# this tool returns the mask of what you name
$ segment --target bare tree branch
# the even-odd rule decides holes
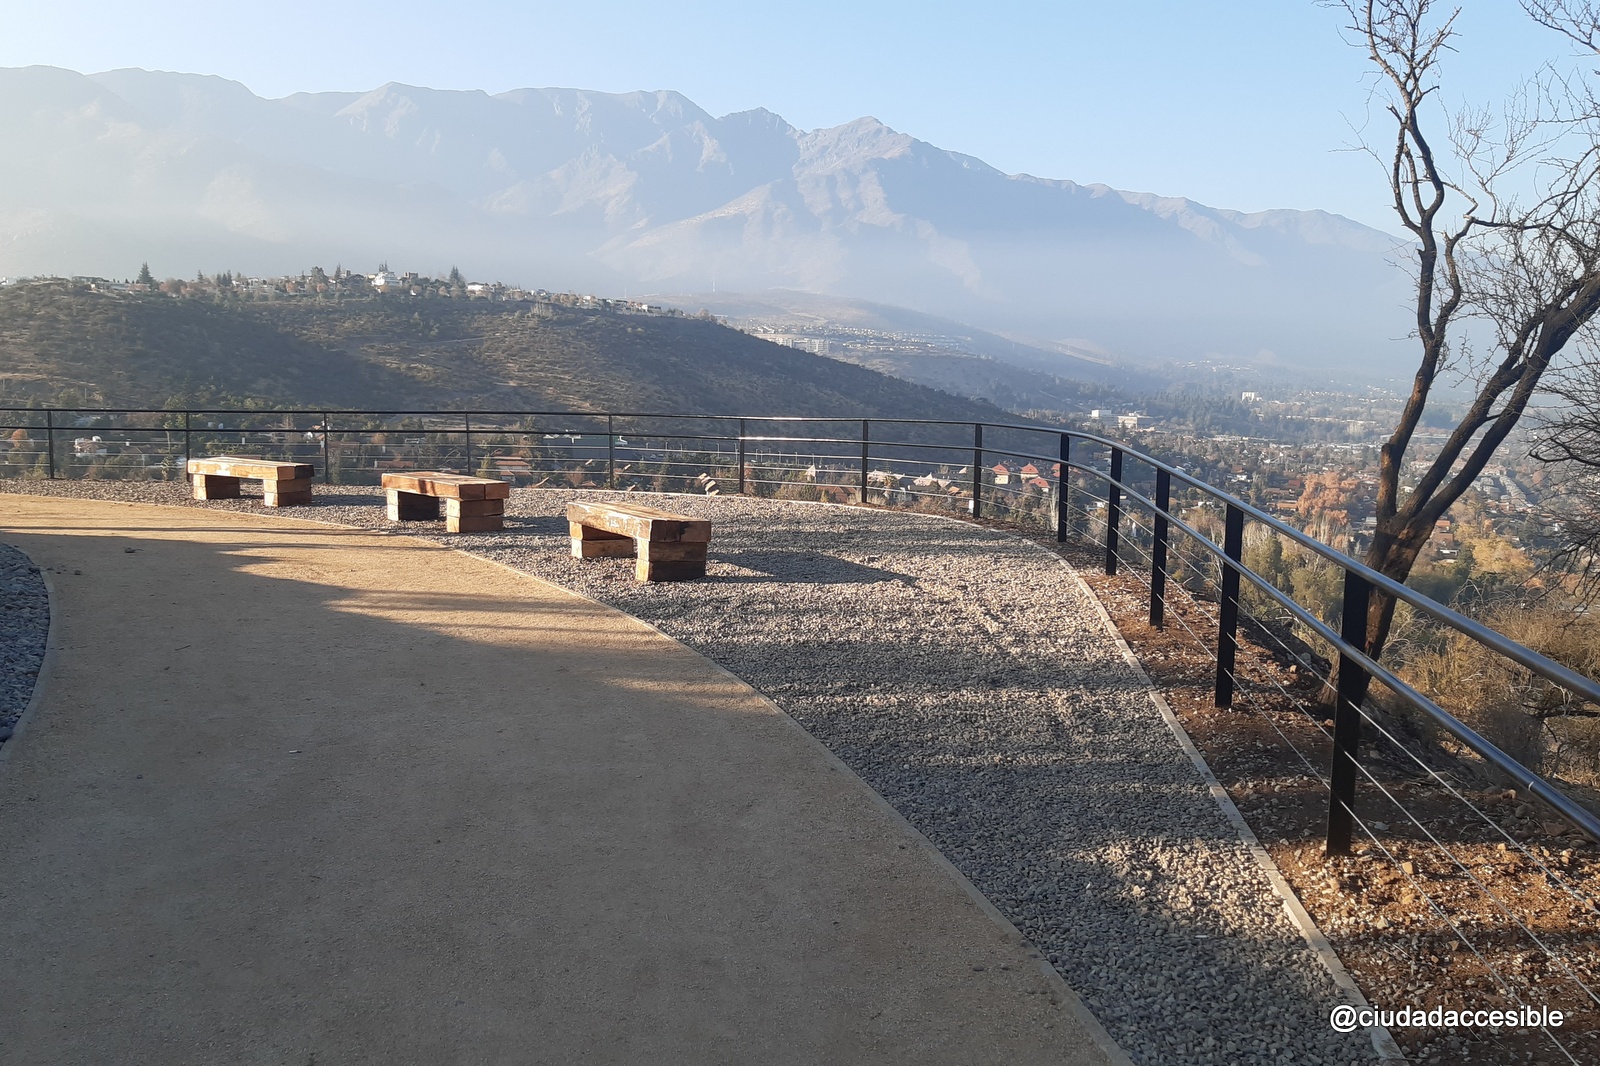
[[[1415,324],[1419,361],[1400,417],[1381,449],[1376,507],[1377,525],[1366,563],[1398,581],[1407,579],[1434,526],[1478,476],[1520,423],[1549,371],[1600,312],[1600,106],[1591,83],[1563,73],[1554,62],[1534,73],[1497,109],[1477,106],[1449,115],[1438,101],[1440,62],[1455,49],[1457,9],[1439,9],[1433,0],[1330,0],[1350,19],[1346,28],[1380,77],[1377,94],[1394,127],[1384,166],[1397,219],[1414,240]],[[1476,395],[1414,486],[1403,491],[1401,479],[1417,429],[1446,367],[1470,375]],[[1600,0],[1521,0],[1527,15],[1591,57],[1600,55]],[[1393,622],[1394,600],[1379,595],[1368,616],[1367,651],[1380,654]],[[1495,342],[1483,360],[1468,355],[1463,333],[1471,320],[1489,324]],[[1548,455],[1590,454],[1573,432],[1547,440]],[[1441,121],[1448,133],[1442,157],[1428,130]],[[1591,453],[1600,469],[1600,442]]]

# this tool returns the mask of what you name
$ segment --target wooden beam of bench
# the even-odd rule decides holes
[[[312,477],[283,480],[263,479],[263,501],[265,506],[274,507],[308,505],[312,504]]]
[[[630,542],[634,539],[630,536],[569,521],[569,534],[573,539],[604,541],[626,540]]]
[[[442,498],[463,500],[508,499],[511,487],[509,482],[439,471],[423,471],[402,473],[384,473],[381,480],[383,488]]]
[[[634,556],[636,543],[632,537],[568,521],[573,558],[587,559]]]
[[[187,474],[194,475],[280,481],[310,479],[315,476],[312,464],[281,462],[246,457],[216,456],[189,460],[186,465]]]
[[[566,515],[570,523],[630,537],[642,542],[710,542],[711,522],[638,505],[577,502],[568,505]]]
[[[636,579],[642,581],[690,580],[706,577],[708,544],[704,542],[654,542],[641,540],[635,542],[637,546]]]
[[[505,500],[498,499],[466,500],[445,497],[444,502],[446,517],[477,517],[500,516],[504,515]]]
[[[636,550],[633,538],[618,538],[599,540],[573,538],[571,542],[572,557],[582,559],[607,558],[622,558],[634,556]]]
[[[708,554],[708,544],[704,542],[664,542],[636,541],[639,558],[655,562],[705,562]]]
[[[446,533],[489,532],[501,531],[503,527],[503,516],[499,514],[478,516],[446,514]]]
[[[231,499],[240,497],[240,478],[202,473],[191,473],[194,499],[201,500]]]

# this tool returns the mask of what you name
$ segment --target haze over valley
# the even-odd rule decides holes
[[[270,101],[222,78],[129,69],[90,75],[49,67],[0,69],[0,275],[130,275],[146,260],[159,277],[231,270],[257,274],[301,272],[311,263],[371,270],[381,259],[439,273],[458,262],[475,277],[610,295],[693,294],[723,314],[719,300],[779,308],[825,296],[836,311],[852,301],[940,316],[1003,342],[974,354],[1018,361],[1033,372],[1102,381],[1107,365],[1212,357],[1278,367],[1383,372],[1404,343],[1404,274],[1390,264],[1395,237],[1316,210],[1238,213],[1177,199],[997,171],[978,159],[934,146],[868,118],[807,132],[762,109],[715,117],[673,91],[607,94],[573,89],[525,89],[493,95],[388,84],[368,92],[298,94]]]

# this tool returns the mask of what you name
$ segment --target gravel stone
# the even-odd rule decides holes
[[[708,577],[700,582],[637,584],[631,559],[574,560],[568,552],[564,506],[575,499],[617,499],[620,493],[518,489],[511,495],[504,532],[447,536],[441,522],[406,523],[402,529],[503,563],[631,613],[726,667],[772,700],[844,761],[930,839],[1051,962],[1135,1063],[1344,1064],[1377,1060],[1366,1033],[1338,1034],[1328,1026],[1328,1010],[1341,1000],[1328,971],[1308,948],[1262,871],[1225,819],[1063,560],[1018,536],[926,515],[736,497],[648,496],[657,506],[714,521]],[[194,503],[182,483],[11,482],[1,490],[259,511],[259,499]],[[316,505],[283,515],[390,530],[376,489],[318,487]]]
[[[41,572],[23,552],[8,545],[0,544],[0,745],[11,739],[17,723],[30,701],[44,655],[50,619],[48,594]]]

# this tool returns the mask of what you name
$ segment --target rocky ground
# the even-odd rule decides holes
[[[9,740],[30,699],[44,655],[49,624],[49,604],[46,586],[38,568],[23,553],[0,543],[0,745]]]

